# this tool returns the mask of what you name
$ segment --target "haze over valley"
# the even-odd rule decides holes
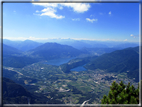
[[[92,41],[85,41],[85,42],[73,40],[73,41],[80,44],[80,42],[84,43],[83,47],[79,49],[67,44],[65,45],[53,42],[40,43],[29,40],[24,41],[17,41],[3,40],[3,76],[4,78],[3,83],[3,87],[4,93],[3,102],[8,104],[15,103],[21,103],[28,104],[26,103],[41,104],[69,104],[67,103],[76,104],[81,104],[86,100],[90,99],[88,103],[91,104],[101,103],[100,101],[104,94],[108,94],[109,87],[113,81],[119,82],[123,80],[126,85],[129,82],[137,87],[139,80],[139,44],[133,43],[129,43],[125,42],[124,45],[117,43],[114,44],[110,42],[111,46],[107,46],[105,42],[104,43],[95,41],[91,48],[85,45],[90,42],[93,43]],[[29,50],[25,51],[27,46],[28,45],[30,47]],[[16,90],[20,94],[14,94]],[[19,49],[19,46],[24,47],[24,48]],[[12,88],[12,84],[16,86]],[[17,46],[11,44],[16,44],[17,42]],[[12,92],[11,88],[15,91]],[[28,44],[24,43],[28,41]],[[126,48],[123,48],[125,44]]]

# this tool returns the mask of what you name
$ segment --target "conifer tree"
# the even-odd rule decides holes
[[[101,101],[102,104],[139,104],[139,84],[137,89],[135,89],[133,85],[131,87],[129,82],[128,85],[123,85],[125,84],[121,81],[119,84],[114,81],[112,84],[112,86],[110,86],[110,90],[108,96],[104,95],[102,100]]]

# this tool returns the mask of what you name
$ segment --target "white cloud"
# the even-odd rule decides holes
[[[58,5],[58,3],[32,3],[32,4],[45,7],[50,7],[48,6],[53,7],[57,7]]]
[[[80,13],[84,13],[82,12],[88,11],[88,10],[91,6],[89,4],[85,3],[61,3],[60,5],[69,7],[73,8],[74,11]]]
[[[56,14],[56,10],[54,8],[48,7],[46,8],[45,8],[40,12],[43,12],[39,15],[41,16],[45,16],[43,15],[47,16],[46,15],[51,17],[52,18],[61,19],[66,17],[61,15],[56,15],[55,12]]]
[[[78,18],[76,18],[71,20],[75,21],[80,21],[80,19]]]
[[[50,5],[50,7],[62,9],[63,7],[62,6],[70,7],[73,8],[74,11],[80,13],[82,13],[88,10],[91,6],[87,3],[34,3],[32,4],[37,5],[45,7],[49,7]]]
[[[29,37],[3,37],[3,39],[7,39],[15,41],[16,40],[18,40],[23,41],[28,39],[29,40],[36,40],[34,41],[39,40],[43,41],[42,40],[44,41],[46,40],[59,39],[67,39],[80,40],[84,40],[97,41],[121,41],[122,40],[108,39],[96,39],[82,38],[55,38],[57,37],[51,38],[45,38],[43,37],[39,38],[31,36]],[[126,41],[128,40],[126,39],[122,41],[125,41]]]
[[[92,23],[95,21],[98,21],[98,19],[92,19],[86,18],[86,20]]]
[[[35,11],[41,14],[34,14],[37,15],[44,16],[48,16],[52,18],[60,19],[65,18],[65,16],[59,15],[56,14],[57,10],[56,8],[58,7],[58,3],[33,3],[34,5],[43,6],[44,8],[44,9],[40,11],[38,10]],[[62,9],[61,5],[59,8],[60,9]]]
[[[33,3],[33,5],[36,5],[44,7],[44,9],[40,11],[38,10],[36,10],[36,12],[40,12],[40,16],[44,16],[42,15],[48,16],[52,18],[60,19],[65,18],[65,16],[59,15],[56,14],[57,10],[57,9],[61,9],[59,10],[63,9],[63,6],[70,8],[72,8],[74,12],[81,13],[85,12],[86,10],[87,12],[90,7],[90,5],[86,3]]]
[[[83,38],[71,38],[69,39],[78,40],[84,40],[97,41],[120,41],[122,40],[109,39],[95,39]]]
[[[111,11],[107,14],[111,15]]]

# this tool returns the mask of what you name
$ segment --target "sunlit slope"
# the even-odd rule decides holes
[[[119,73],[126,72],[128,77],[133,78],[135,78],[135,81],[139,81],[139,51],[138,53],[139,47],[135,47],[133,48],[127,48],[122,50],[118,50],[111,53],[103,54],[102,56],[98,57],[92,61],[88,63],[85,67],[88,69],[94,70],[95,69],[102,69],[107,71],[108,72],[114,72]]]

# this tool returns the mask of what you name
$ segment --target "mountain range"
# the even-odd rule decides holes
[[[67,45],[63,45],[55,43],[46,43],[44,44],[39,46],[33,49],[26,52],[22,52],[19,50],[10,46],[3,44],[3,65],[6,66],[20,68],[30,64],[44,60],[47,60],[59,58],[66,58],[75,57],[84,53],[84,52],[81,51],[77,49]]]
[[[126,44],[122,44],[121,46],[117,44],[113,45],[109,44],[102,44],[102,42],[97,43],[97,42],[93,43],[93,41],[72,41],[72,47],[66,44],[62,44],[50,42],[39,44],[34,46],[29,44],[34,44],[32,41],[25,41],[25,45],[23,42],[23,47],[29,45],[30,49],[29,47],[26,51],[24,48],[18,48],[18,46],[14,47],[13,45],[3,44],[3,100],[4,104],[16,103],[19,104],[24,103],[22,104],[33,103],[44,104],[48,102],[49,104],[62,103],[66,101],[66,100],[70,101],[70,95],[73,99],[76,94],[79,99],[80,103],[91,97],[100,97],[100,91],[102,87],[103,82],[98,89],[98,83],[94,81],[100,78],[100,76],[96,77],[97,73],[101,72],[100,74],[104,76],[102,79],[104,78],[108,81],[115,78],[109,76],[110,73],[119,74],[126,73],[128,78],[134,80],[135,82],[139,82],[139,46],[133,47],[136,44],[130,45]],[[59,66],[52,65],[43,63],[44,61],[48,61],[53,59],[64,58],[73,58],[71,57],[75,57],[75,58]],[[85,66],[86,70],[79,72],[70,70],[74,68],[79,66]],[[17,44],[22,44],[22,42],[17,41]],[[108,76],[105,76],[105,73],[108,73]],[[64,99],[67,93],[67,99]],[[92,102],[96,100],[92,98]],[[97,89],[99,93],[96,94]],[[86,90],[92,90],[87,92]],[[62,92],[66,90],[68,92]],[[87,93],[81,93],[84,91]],[[82,89],[83,91],[78,91]],[[128,47],[124,49],[124,47]],[[78,47],[75,46],[78,45]]]
[[[83,52],[77,49],[67,45],[63,45],[56,43],[46,43],[42,45],[37,47],[36,48],[29,51],[27,52],[31,53],[30,55],[40,58],[48,60],[50,59],[63,58],[70,57],[74,57],[79,55],[83,53]]]
[[[27,51],[35,48],[43,44],[44,43],[39,43],[31,40],[19,41],[12,41],[5,39],[3,39],[3,43],[7,45],[15,48],[22,51]]]
[[[30,40],[20,41],[12,41],[7,39],[3,39],[3,43],[7,45],[15,48],[22,51],[28,51],[37,47],[45,43],[56,43],[54,42],[64,45],[68,45],[73,47],[77,49],[88,48],[117,48],[122,49],[130,47],[135,47],[140,45],[137,43],[128,42],[122,41],[123,42],[111,41],[96,41],[86,40],[82,40],[66,39],[50,39],[43,42],[41,41],[34,41]]]
[[[50,42],[54,42],[55,41],[57,43],[58,43],[71,46],[78,49],[87,48],[113,48],[122,49],[130,47],[134,47],[139,46],[139,43],[135,42],[120,41],[104,41],[90,40],[80,40],[66,39],[60,39],[58,40],[50,40]]]
[[[138,80],[139,74],[138,69],[139,71],[139,47],[129,48],[118,50],[115,48],[85,48],[82,51],[67,45],[63,45],[56,43],[45,43],[33,49],[23,53],[20,51],[12,47],[8,46],[4,44],[3,47],[3,65],[6,66],[20,68],[28,65],[34,63],[44,60],[47,60],[59,58],[65,58],[76,57],[80,55],[85,54],[99,53],[101,55],[94,60],[87,63],[85,67],[88,69],[93,69],[91,70],[98,69],[103,69],[103,70],[107,69],[108,72],[115,72],[119,73],[128,71],[127,73],[129,77],[134,77],[137,82]],[[14,54],[15,55],[10,55],[10,54]]]

